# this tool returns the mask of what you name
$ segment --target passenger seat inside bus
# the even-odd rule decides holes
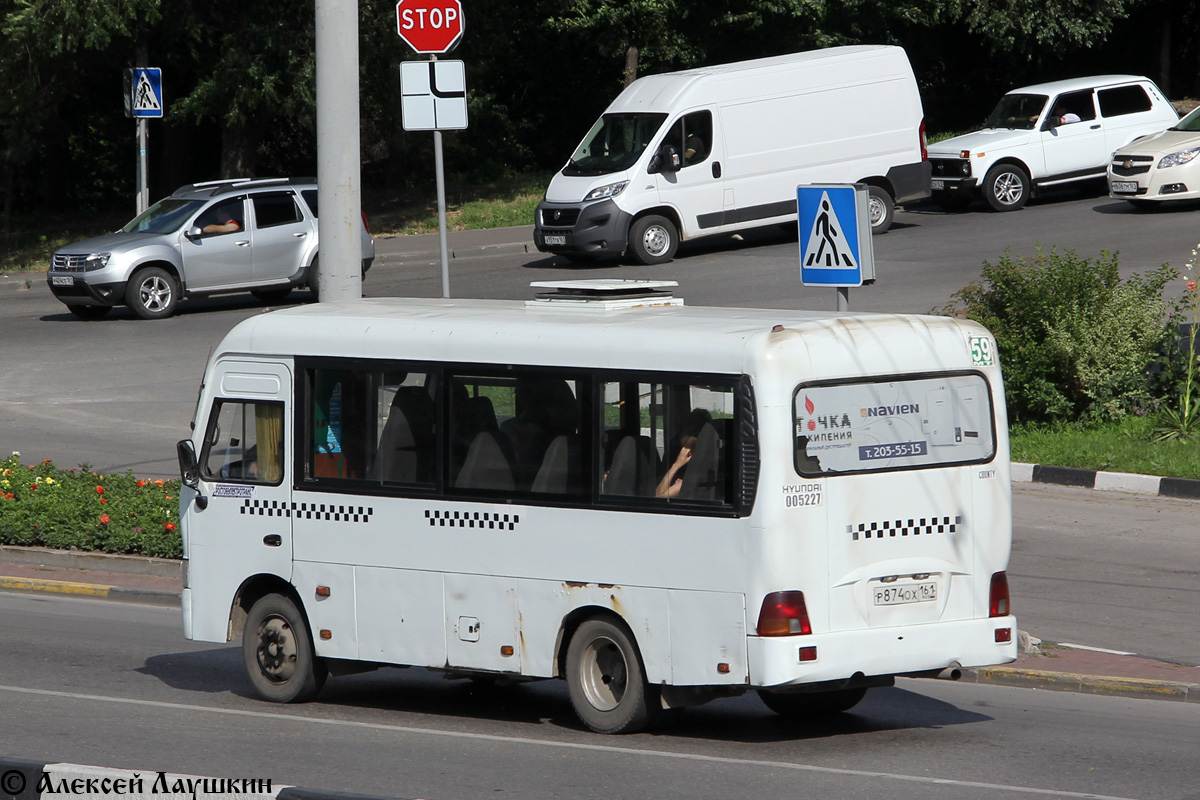
[[[603,494],[654,497],[658,480],[657,455],[653,442],[648,436],[626,435],[619,442],[614,453],[603,487]]]
[[[425,388],[418,386],[401,386],[396,390],[376,453],[372,478],[386,482],[425,483],[432,481],[435,461],[434,454],[436,442],[435,429],[436,412],[434,402]]]
[[[712,423],[704,423],[697,436],[692,458],[688,463],[683,476],[683,484],[678,495],[680,499],[701,500],[724,500],[723,483],[720,471],[720,439]]]
[[[511,492],[515,490],[515,485],[511,448],[506,437],[498,431],[483,431],[476,435],[467,452],[461,469],[455,482],[455,487],[462,489],[479,489]]]
[[[541,466],[531,485],[531,491],[543,493],[566,494],[579,494],[582,488],[580,447],[578,437],[574,435],[559,435],[553,439],[547,449]]]

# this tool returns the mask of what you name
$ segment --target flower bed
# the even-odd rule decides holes
[[[182,545],[178,523],[179,480],[141,480],[129,472],[123,475],[104,475],[91,471],[85,464],[76,469],[59,469],[48,459],[33,465],[22,464],[20,453],[14,451],[12,456],[0,462],[0,544],[32,546],[173,558],[181,558]]]

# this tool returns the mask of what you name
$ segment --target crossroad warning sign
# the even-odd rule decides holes
[[[467,112],[468,108],[465,84],[465,66],[463,61],[453,60],[407,61],[401,63],[402,124],[405,131],[430,130],[458,130],[467,128]]]
[[[161,69],[157,68],[136,68],[132,71],[132,79],[129,87],[132,112],[131,116],[135,118],[160,118],[164,116]]]
[[[865,186],[845,184],[798,186],[797,197],[802,281],[803,285],[848,286],[861,286],[863,282],[874,278],[873,252],[867,208],[867,191]]]

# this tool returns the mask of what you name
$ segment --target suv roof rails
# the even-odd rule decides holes
[[[529,285],[534,288],[546,288],[554,291],[535,294],[537,299],[526,302],[526,307],[546,307],[551,305],[599,310],[608,310],[648,307],[682,306],[685,301],[674,296],[670,289],[678,285],[678,281],[660,280],[607,279],[590,279],[569,281],[534,281]]]
[[[199,182],[178,187],[174,194],[207,189],[218,190],[222,188],[242,188],[265,185],[289,184],[293,179],[285,178],[233,178]]]

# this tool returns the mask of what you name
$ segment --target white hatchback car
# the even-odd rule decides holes
[[[1196,108],[1172,127],[1152,135],[1141,138],[1115,152],[1108,167],[1109,194],[1113,198],[1126,200],[1137,207],[1158,202],[1200,198],[1200,108]]]
[[[1147,78],[1128,75],[1106,75],[1052,82],[1016,89],[1003,96],[982,130],[928,145],[934,199],[947,208],[964,208],[978,191],[996,211],[1018,210],[1043,187],[1103,177],[1112,153],[1139,137],[1159,131],[1178,122],[1178,115],[1155,84]]]

